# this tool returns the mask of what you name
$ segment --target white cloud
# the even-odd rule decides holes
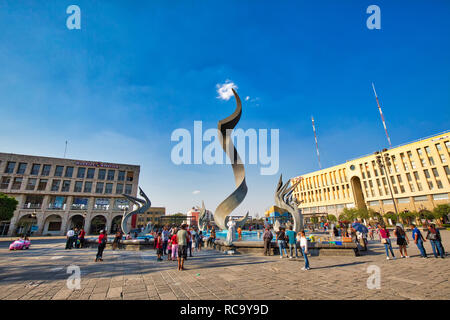
[[[201,192],[198,190],[196,190],[191,193],[193,194],[198,194]]]
[[[229,100],[233,95],[232,89],[236,89],[238,88],[236,84],[229,80],[226,80],[225,83],[216,85],[217,89],[217,93],[220,94],[216,97],[219,99],[225,100]]]

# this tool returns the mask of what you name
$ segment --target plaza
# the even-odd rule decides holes
[[[450,295],[449,275],[450,269],[449,259],[435,259],[428,241],[425,245],[429,259],[421,259],[416,245],[410,244],[408,248],[409,258],[386,261],[383,244],[377,240],[369,241],[369,251],[360,257],[310,257],[311,271],[301,271],[304,259],[280,259],[278,255],[266,257],[261,254],[228,255],[211,249],[202,250],[186,261],[186,271],[177,271],[175,261],[157,261],[155,250],[133,251],[105,250],[103,263],[94,263],[96,249],[80,249],[64,250],[65,239],[46,238],[41,240],[32,240],[31,249],[22,251],[9,251],[6,239],[0,242],[0,299],[5,300],[189,300],[252,300],[256,299],[271,300],[328,299],[344,300],[355,299],[400,300],[414,299],[435,300],[448,299]],[[79,291],[68,289],[67,280],[70,275],[66,269],[72,265],[80,266],[81,280]],[[380,267],[381,289],[368,289],[368,266]],[[450,231],[441,231],[445,249],[450,247]],[[394,244],[394,252],[398,258],[398,247]]]

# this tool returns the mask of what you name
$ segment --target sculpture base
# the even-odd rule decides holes
[[[129,250],[133,251],[146,250],[154,249],[154,241],[153,239],[145,240],[140,240],[135,239],[131,240],[124,240],[120,241],[119,246],[118,244],[117,250]],[[96,248],[98,247],[98,243],[97,239],[86,239],[85,242],[85,247]],[[108,240],[106,246],[105,250],[112,249],[113,245],[113,244],[112,240]]]

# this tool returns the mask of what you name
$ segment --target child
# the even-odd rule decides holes
[[[171,260],[172,250],[172,243],[171,239],[169,239],[167,247],[168,253],[168,260]]]
[[[158,233],[156,241],[157,259],[157,261],[162,261],[163,259],[161,257],[163,253],[163,240],[161,234],[161,232],[158,232]]]

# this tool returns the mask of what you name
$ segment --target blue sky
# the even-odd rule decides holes
[[[273,203],[273,192],[280,173],[287,178],[318,169],[310,115],[315,117],[323,168],[331,166],[388,146],[371,87],[374,81],[380,99],[393,145],[400,144],[449,129],[450,83],[450,1],[420,1],[301,1],[297,0],[271,1],[241,0],[237,1],[119,1],[70,1],[0,1],[0,152],[6,152],[63,157],[65,140],[69,141],[67,158],[141,164],[140,184],[156,206],[166,206],[168,213],[183,212],[204,200],[208,209],[212,210],[235,189],[230,165],[174,165],[170,159],[172,131],[178,128],[193,130],[193,120],[202,120],[204,128],[213,128],[234,110],[234,100],[225,101],[217,98],[216,85],[229,80],[236,84],[241,98],[250,97],[243,105],[243,114],[238,128],[280,129],[280,171],[274,176],[260,176],[258,165],[246,165],[249,194],[234,214],[261,213]],[[368,30],[366,8],[373,3],[381,7],[381,30]],[[81,7],[81,30],[68,30],[66,9],[71,3]]]

